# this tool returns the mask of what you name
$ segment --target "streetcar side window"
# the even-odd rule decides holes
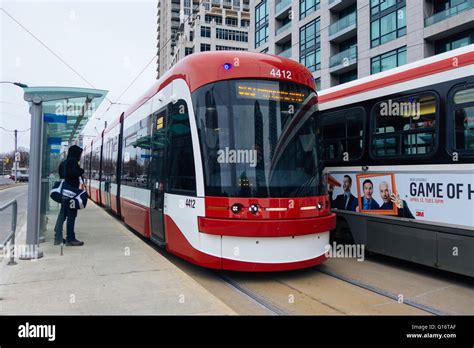
[[[330,161],[350,161],[360,159],[363,153],[364,145],[363,137],[364,131],[365,110],[362,108],[352,108],[326,114],[322,117],[321,124],[321,137],[323,153],[323,160]]]
[[[174,104],[170,104],[168,108],[168,120],[169,124],[168,131],[168,166],[167,191],[171,193],[173,192],[178,193],[196,194],[196,182],[193,150],[190,123],[187,104],[183,99]]]
[[[123,161],[121,181],[124,185],[144,188],[148,187],[148,175],[147,175],[150,159],[150,145],[151,123],[152,114],[150,115],[124,130]]]
[[[107,182],[110,182],[112,177],[111,156],[111,142],[114,140],[111,138],[107,138],[105,139],[104,140],[103,161],[102,167],[103,167],[102,179]]]
[[[117,134],[113,139],[111,154],[112,157],[111,162],[111,167],[112,175],[111,182],[113,183],[117,183],[118,181],[117,175],[118,157],[118,152],[119,148],[118,145],[119,141],[119,137]]]
[[[427,94],[410,96],[398,99],[387,99],[375,105],[372,112],[373,131],[372,132],[372,154],[376,157],[402,156],[407,157],[428,155],[434,152],[436,148],[436,134],[438,109],[437,104],[437,97],[433,94]]]
[[[455,151],[474,153],[474,88],[468,88],[456,92],[453,99],[454,103],[454,111],[452,115],[453,118],[454,146]]]
[[[100,169],[101,145],[97,144],[92,150],[91,173],[91,180],[96,180],[97,182],[100,178]]]

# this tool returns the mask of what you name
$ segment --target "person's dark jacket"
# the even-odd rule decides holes
[[[406,201],[402,200],[403,206],[402,208],[398,208],[398,212],[397,216],[407,218],[414,219],[414,217],[409,209],[407,204]],[[379,208],[382,210],[393,210],[393,203],[391,202],[384,202],[384,204]]]
[[[84,171],[79,165],[79,161],[82,154],[83,149],[76,145],[74,145],[69,148],[67,157],[60,165],[58,170],[60,178],[65,180],[67,183],[76,188],[79,188],[80,184],[79,178],[83,175]]]
[[[358,201],[356,197],[350,193],[349,200],[347,203],[347,210],[345,205],[344,204],[344,194],[341,194],[337,196],[333,201],[332,196],[332,192],[330,192],[329,195],[331,199],[331,208],[335,208],[339,210],[346,210],[355,212],[358,205]]]

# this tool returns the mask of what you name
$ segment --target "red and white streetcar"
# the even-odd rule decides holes
[[[330,232],[335,226],[335,216],[330,210],[319,150],[317,130],[317,96],[313,77],[305,67],[287,58],[247,52],[208,52],[189,55],[178,63],[85,149],[83,159],[90,195],[93,200],[120,216],[127,225],[172,253],[195,264],[216,269],[248,271],[277,271],[308,267],[324,262]]]

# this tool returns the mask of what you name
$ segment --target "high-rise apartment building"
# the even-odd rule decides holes
[[[313,72],[319,89],[324,89],[453,49],[474,43],[474,0],[285,0],[250,0],[251,27],[254,32],[249,38],[250,50],[289,57],[307,66]]]
[[[250,19],[249,4],[250,0],[158,0],[158,42],[157,46],[158,52],[158,77],[165,73],[168,69],[184,56],[197,52],[220,50],[248,50]]]

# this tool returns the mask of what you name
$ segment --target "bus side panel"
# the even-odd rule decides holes
[[[384,222],[382,221],[374,221],[369,218],[367,224],[367,249],[374,252],[434,267],[436,267],[437,261],[436,259],[437,253],[436,233],[430,230],[426,230],[418,228],[413,228],[396,224],[391,221]]]
[[[438,247],[438,264],[439,268],[446,270],[463,274],[474,277],[474,264],[472,261],[472,255],[474,255],[474,236],[469,236],[443,233],[437,233]]]

